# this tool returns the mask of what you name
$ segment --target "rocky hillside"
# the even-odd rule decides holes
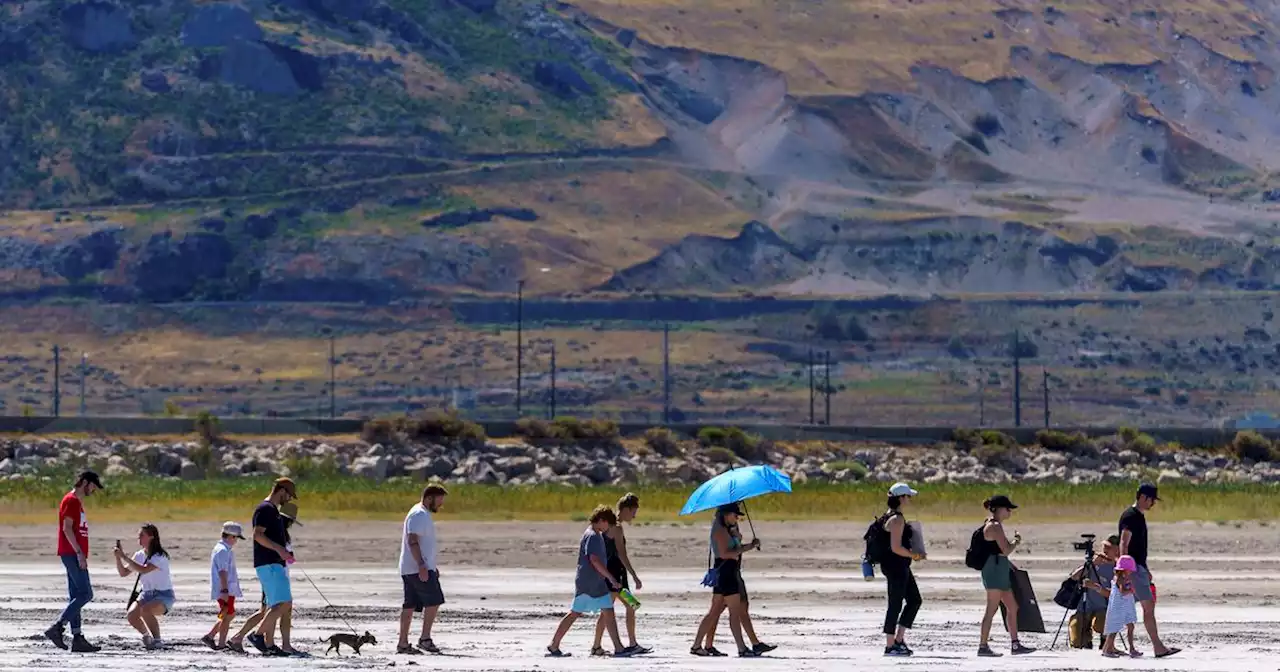
[[[1279,11],[1261,0],[1212,3],[1093,0],[1050,5],[1030,0],[765,4],[723,0],[686,6],[655,0],[297,0],[116,2],[116,0],[0,2],[0,205],[0,268],[8,297],[89,296],[115,301],[268,300],[381,301],[438,294],[509,292],[524,278],[533,292],[635,292],[800,295],[1142,292],[1273,289],[1280,285],[1275,229],[1280,223],[1276,121]]]

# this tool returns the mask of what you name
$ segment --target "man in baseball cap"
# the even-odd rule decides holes
[[[1154,586],[1148,566],[1148,531],[1145,513],[1151,510],[1159,500],[1157,485],[1143,482],[1138,488],[1134,504],[1124,511],[1119,521],[1120,545],[1120,555],[1132,556],[1137,566],[1132,582],[1136,600],[1142,605],[1143,619],[1157,658],[1168,657],[1179,653],[1180,649],[1165,646],[1158,634],[1158,626],[1154,612],[1155,606]]]
[[[55,623],[42,634],[59,648],[88,653],[98,652],[101,648],[85,640],[81,631],[81,609],[94,598],[88,568],[89,543],[87,518],[83,504],[83,500],[104,487],[97,473],[93,471],[82,471],[71,489],[61,500],[58,512],[57,551],[66,573],[69,592],[68,604]],[[64,638],[64,627],[70,626],[72,641],[69,647]]]

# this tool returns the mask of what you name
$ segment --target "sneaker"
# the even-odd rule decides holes
[[[215,638],[211,635],[206,635],[200,639],[200,642],[212,650],[218,650],[219,647],[217,646]]]
[[[977,657],[988,657],[992,658],[997,657],[1002,657],[1003,654],[1001,654],[992,650],[989,645],[983,645],[978,648]]]
[[[65,650],[68,648],[64,638],[64,627],[62,623],[55,623],[42,634],[53,643],[57,648]]]
[[[247,641],[256,649],[261,653],[266,653],[268,650],[264,636],[260,634],[255,633],[247,636]]]
[[[1036,652],[1037,649],[1024,646],[1020,642],[1016,641],[1011,644],[1011,655],[1024,655]]]
[[[903,650],[907,652],[908,655],[913,655],[914,651],[903,641],[898,641],[894,644],[899,647]]]
[[[95,653],[100,651],[101,647],[92,644],[85,639],[82,634],[74,634],[70,650],[79,653]]]
[[[714,647],[707,647],[705,650],[708,656],[713,657],[726,657],[729,655],[720,651]]]
[[[263,655],[271,657],[290,657],[293,655],[274,645],[267,648],[263,653]]]
[[[1129,658],[1142,658],[1144,655],[1144,653],[1138,650],[1134,649],[1129,651]]]
[[[770,652],[776,650],[778,646],[776,646],[761,642],[759,642],[752,646],[752,650],[758,653],[762,654]]]
[[[440,654],[441,650],[435,645],[432,639],[429,638],[425,639],[420,639],[418,642],[418,648],[423,652],[435,654]]]
[[[634,652],[629,647],[625,647],[616,651],[612,654],[612,657],[617,658],[628,658],[634,656]]]
[[[1121,654],[1117,651],[1111,650],[1104,650],[1101,655],[1107,658],[1120,658]]]
[[[242,642],[234,640],[228,640],[225,648],[234,652],[244,654],[246,653]]]
[[[761,657],[760,653],[752,649],[744,648],[745,649],[740,649],[738,654],[740,658],[752,658]]]
[[[149,650],[153,650],[157,648],[155,640],[149,635],[142,635],[142,641],[144,649]]]
[[[631,650],[634,655],[643,655],[648,654],[653,652],[652,648],[646,647],[637,644],[626,647]]]
[[[884,651],[884,656],[889,657],[909,657],[914,653],[899,643],[895,643],[894,645],[886,647]]]

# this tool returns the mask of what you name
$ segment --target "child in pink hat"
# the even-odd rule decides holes
[[[1104,632],[1106,638],[1102,652],[1105,657],[1114,658],[1122,655],[1116,650],[1115,640],[1122,627],[1126,630],[1126,637],[1130,657],[1137,658],[1143,656],[1134,646],[1134,626],[1137,620],[1133,582],[1133,575],[1137,570],[1136,560],[1127,554],[1118,559],[1111,588],[1106,615]]]

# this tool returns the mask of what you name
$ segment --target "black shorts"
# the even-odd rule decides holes
[[[424,583],[417,574],[401,575],[404,587],[404,599],[402,609],[412,609],[417,613],[426,608],[437,607],[445,602],[437,570],[429,570],[429,579]]]

